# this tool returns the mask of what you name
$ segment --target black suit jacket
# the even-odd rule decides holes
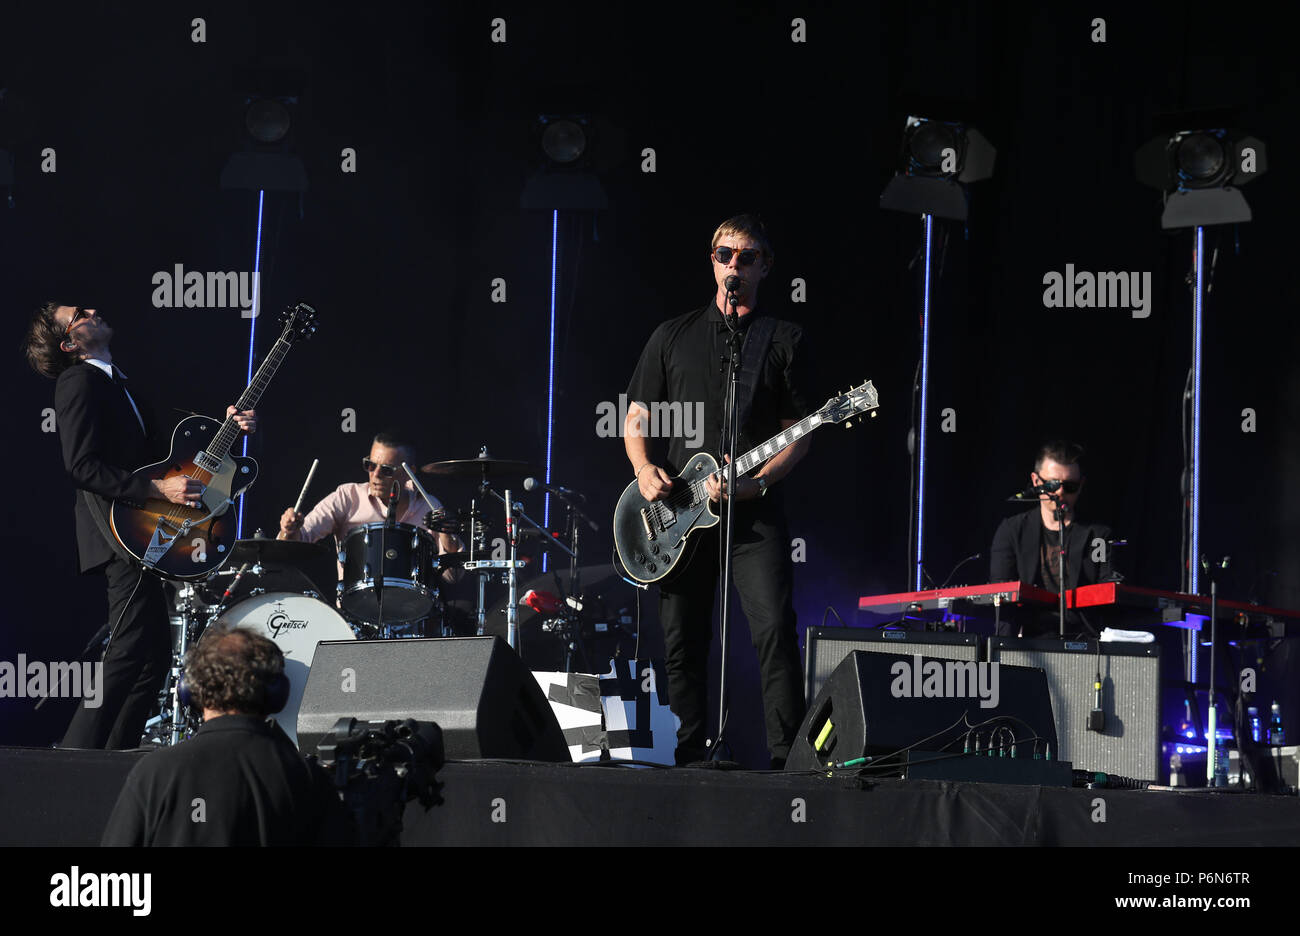
[[[1041,534],[1042,528],[1040,508],[1036,506],[1030,510],[1002,521],[993,537],[990,565],[990,582],[1019,581],[1039,585]],[[1067,526],[1067,565],[1066,574],[1067,590],[1108,580],[1113,576],[1109,545],[1102,551],[1104,562],[1094,560],[1094,540],[1098,538],[1109,540],[1112,535],[1109,526],[1074,521]]]
[[[58,377],[55,393],[56,420],[66,469],[78,491],[75,508],[79,568],[84,573],[98,568],[119,554],[106,537],[108,499],[120,497],[144,500],[150,491],[146,478],[132,478],[132,472],[149,462],[149,412],[136,390],[131,391],[147,427],[144,432],[122,387],[97,367],[84,362],[69,367]],[[91,511],[98,512],[104,525],[97,523]]]

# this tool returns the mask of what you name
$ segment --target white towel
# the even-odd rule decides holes
[[[1151,632],[1123,630],[1105,627],[1100,636],[1100,642],[1117,642],[1152,643],[1156,639]]]

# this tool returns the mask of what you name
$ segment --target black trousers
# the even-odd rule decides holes
[[[80,704],[61,743],[62,748],[125,749],[138,747],[148,715],[156,702],[171,663],[171,642],[168,609],[162,580],[151,573],[142,573],[136,564],[116,556],[104,568],[107,584],[109,621],[113,635],[104,657],[100,704],[95,708],[88,707],[86,698]]]
[[[793,575],[789,538],[782,513],[776,505],[742,502],[736,516],[732,568],[733,582],[758,655],[767,740],[770,756],[785,759],[805,713],[802,672],[792,599]],[[713,629],[713,613],[720,575],[719,544],[726,514],[717,526],[693,535],[699,541],[685,567],[661,587],[659,610],[665,641],[670,706],[682,722],[678,735],[677,763],[704,759],[707,728],[714,723],[707,708],[708,660]]]

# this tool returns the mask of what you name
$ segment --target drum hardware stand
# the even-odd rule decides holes
[[[506,611],[508,643],[518,652],[518,570],[526,564],[517,558],[518,525],[520,521],[542,534],[544,539],[570,555],[571,559],[576,561],[576,554],[562,543],[551,537],[544,528],[525,513],[521,503],[513,502],[510,489],[506,489],[504,497],[483,484],[482,493],[496,498],[504,504],[506,511],[507,532],[510,552],[505,575],[509,593]],[[480,597],[480,627],[484,619],[484,604]],[[483,595],[482,586],[479,594]]]
[[[178,593],[181,624],[178,644],[172,655],[172,663],[168,676],[166,695],[171,701],[170,713],[164,708],[163,712],[149,720],[145,727],[146,730],[162,723],[170,722],[170,729],[161,742],[173,746],[184,740],[187,731],[192,727],[189,714],[180,701],[178,689],[193,630],[197,624],[199,613],[197,602],[197,593],[193,585],[186,583],[179,588]],[[216,613],[205,616],[209,619],[216,617]],[[205,627],[209,620],[204,620]]]
[[[1067,534],[1066,517],[1068,509],[1064,502],[1063,488],[1047,495],[1054,503],[1054,516],[1058,523],[1058,529],[1060,545],[1058,568],[1059,582],[1059,637],[1064,641],[1066,634],[1066,570]]]

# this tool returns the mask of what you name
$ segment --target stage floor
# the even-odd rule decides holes
[[[777,773],[690,768],[665,769],[491,761],[450,762],[439,773],[444,804],[428,809],[410,803],[404,815],[403,845],[799,845],[1259,846],[1300,844],[1300,798],[1200,791],[1097,790],[923,780],[872,780],[849,774]],[[0,748],[0,801],[6,803],[6,820],[0,823],[0,846],[96,845],[126,775],[142,753]]]

